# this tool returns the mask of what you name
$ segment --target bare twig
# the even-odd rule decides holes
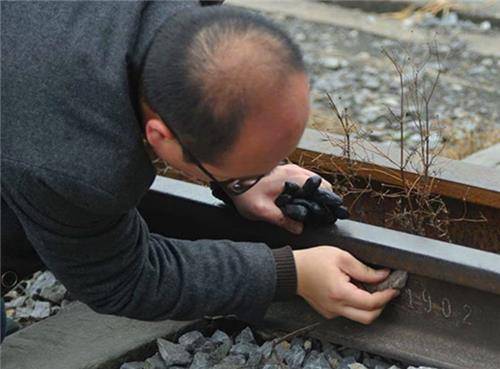
[[[432,147],[430,140],[433,135],[440,135],[438,123],[433,118],[431,104],[442,74],[441,60],[435,40],[433,45],[429,43],[427,53],[417,60],[413,57],[411,51],[405,50],[400,54],[386,50],[382,50],[394,69],[398,77],[399,93],[399,112],[386,105],[387,114],[384,118],[392,125],[397,125],[399,132],[399,160],[392,157],[378,146],[368,141],[361,149],[382,158],[394,166],[397,170],[386,169],[382,167],[369,167],[370,174],[379,174],[393,182],[396,185],[382,184],[382,189],[375,189],[371,184],[371,176],[364,187],[359,187],[359,177],[367,167],[358,161],[359,155],[356,151],[361,145],[353,145],[353,137],[363,136],[363,130],[349,115],[347,109],[340,109],[331,96],[327,95],[328,102],[340,125],[343,136],[343,140],[334,140],[327,136],[327,140],[341,149],[347,165],[341,168],[332,158],[334,184],[334,189],[344,196],[349,195],[353,196],[352,209],[362,196],[368,194],[381,200],[388,198],[393,199],[395,203],[393,211],[386,214],[385,223],[406,231],[422,235],[437,234],[439,238],[449,240],[449,226],[451,222],[464,221],[484,221],[484,215],[477,219],[467,219],[465,206],[463,216],[455,220],[451,218],[446,204],[440,196],[434,194],[435,180],[432,176],[436,159],[444,146]],[[408,148],[405,135],[412,128],[418,133],[417,145]],[[437,60],[438,70],[433,74],[425,73],[428,63],[433,59]],[[414,174],[408,175],[408,167],[413,168]]]
[[[273,349],[279,344],[284,341],[288,340],[295,337],[303,335],[312,331],[322,323],[320,322],[316,322],[311,324],[291,332],[283,336],[276,338],[272,341],[272,347]]]

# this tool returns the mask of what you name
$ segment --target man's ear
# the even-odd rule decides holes
[[[145,132],[146,138],[149,143],[152,147],[157,147],[161,144],[167,142],[165,141],[170,141],[175,140],[175,137],[170,129],[164,124],[162,120],[155,118],[151,118],[146,122],[145,127]]]

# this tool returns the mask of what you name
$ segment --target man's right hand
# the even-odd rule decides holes
[[[371,293],[357,287],[351,280],[367,283],[378,283],[384,280],[389,274],[389,269],[377,270],[373,269],[363,264],[347,252],[332,246],[320,246],[312,248],[293,251],[297,272],[298,294],[302,297],[316,310],[326,318],[329,319],[340,316],[365,324],[370,324],[380,315],[385,305],[392,299],[399,295],[399,291],[392,289]]]

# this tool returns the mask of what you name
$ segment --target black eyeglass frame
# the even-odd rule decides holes
[[[197,159],[187,147],[180,139],[178,134],[169,126],[169,128],[181,147],[189,157],[192,162],[207,176],[209,177],[212,182],[229,196],[237,196],[241,195],[249,190],[257,184],[261,179],[267,175],[267,173],[256,176],[229,179],[224,181],[219,181],[202,165],[201,161]],[[233,187],[230,187],[230,184],[236,182],[238,183],[243,181],[252,181],[249,185],[243,186],[238,190]]]

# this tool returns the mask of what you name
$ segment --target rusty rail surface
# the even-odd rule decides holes
[[[426,227],[426,237],[444,239],[453,243],[486,251],[500,253],[500,171],[442,157],[436,157],[431,172],[432,192],[440,197],[447,209],[442,221],[448,224],[445,231],[430,227]],[[355,176],[360,190],[369,182],[371,187],[380,190],[400,186],[400,172],[394,163],[398,162],[400,154],[396,144],[369,143],[361,140],[352,141],[353,161],[349,163],[343,156],[343,151],[341,147],[342,136],[307,128],[297,149],[289,158],[294,162],[304,166],[320,174],[329,181],[335,181],[334,175],[346,173],[354,165]],[[390,224],[397,207],[397,198],[387,197],[383,201],[368,190],[364,193],[354,193],[345,197],[345,203],[349,208],[353,220],[378,226],[390,226],[395,229],[405,231],[397,221]],[[415,170],[422,164],[417,162],[409,164],[404,177],[411,182],[417,177]],[[186,180],[180,173],[166,172],[167,177]]]
[[[426,237],[446,239],[453,243],[492,252],[500,253],[500,171],[490,168],[441,157],[436,157],[430,173],[433,193],[440,196],[440,200],[446,205],[447,211],[442,220],[448,224],[445,231],[434,229],[430,227],[426,229]],[[335,181],[334,175],[343,173],[353,169],[361,190],[368,181],[372,187],[380,189],[401,186],[401,173],[395,163],[399,162],[400,153],[397,144],[372,143],[360,140],[351,141],[351,150],[356,153],[350,163],[345,159],[342,147],[343,136],[307,129],[296,151],[290,156],[291,160],[317,172],[330,181]],[[369,191],[361,195],[354,194],[346,196],[346,204],[350,209],[353,220],[380,226],[387,226],[397,206],[397,199],[388,197],[381,201]],[[407,166],[404,176],[410,183],[419,176],[415,173],[421,164],[417,161]],[[396,229],[401,227],[397,222],[391,226]]]
[[[334,226],[307,230],[302,236],[293,236],[268,224],[246,221],[214,199],[207,188],[158,176],[151,190],[141,203],[140,210],[153,231],[173,237],[192,239],[205,238],[243,240],[266,242],[271,248],[288,244],[298,249],[318,245],[333,245],[345,249],[366,263],[406,270],[410,272],[408,283],[400,297],[388,306],[380,318],[372,325],[366,326],[341,318],[325,321],[301,300],[273,304],[269,310],[263,324],[285,331],[296,329],[316,321],[324,322],[311,335],[410,363],[454,369],[463,368],[497,369],[500,358],[500,255],[416,236],[352,221],[340,221]]]
[[[432,167],[431,176],[433,180],[433,193],[456,199],[500,209],[500,171],[465,162],[437,156]],[[399,169],[393,162],[399,162],[399,148],[397,143],[390,144],[370,143],[361,140],[357,140],[352,143],[352,151],[358,154],[352,158],[356,164],[356,172],[362,177],[370,177],[374,180],[389,184],[400,185]],[[339,169],[346,169],[347,162],[343,155],[342,149],[336,142],[343,140],[343,136],[319,131],[312,129],[306,129],[297,149],[290,158],[294,161],[301,161],[306,164],[327,172],[335,172]],[[417,161],[408,164],[405,174],[410,181],[416,178],[416,170],[422,165]]]

